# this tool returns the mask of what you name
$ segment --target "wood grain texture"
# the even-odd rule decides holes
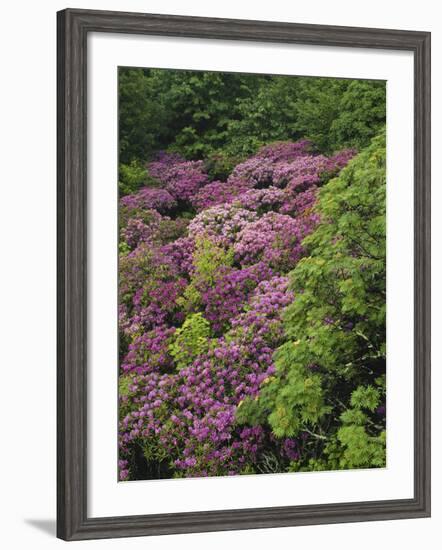
[[[426,517],[430,515],[430,33],[424,32],[220,19],[70,9],[57,13],[57,122],[58,126],[57,147],[57,286],[57,536],[66,540],[169,534],[346,522]],[[309,44],[413,51],[415,64],[415,198],[415,274],[414,364],[415,372],[415,494],[413,499],[386,501],[279,507],[120,517],[87,518],[87,198],[87,33],[91,31],[134,34]]]

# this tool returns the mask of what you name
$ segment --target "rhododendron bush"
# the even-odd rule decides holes
[[[210,162],[189,160],[174,152],[162,152],[145,165],[145,184],[120,198],[119,258],[120,406],[119,445],[119,478],[125,480],[269,473],[332,468],[383,466],[385,431],[385,346],[384,339],[385,277],[384,234],[385,220],[383,143],[380,137],[362,154],[348,148],[330,156],[318,153],[313,143],[307,140],[276,142],[261,147],[255,154],[231,167],[223,178],[209,174]]]

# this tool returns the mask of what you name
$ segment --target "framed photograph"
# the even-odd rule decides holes
[[[425,517],[430,516],[430,33],[424,32],[67,9],[58,13],[58,482],[57,533],[63,540],[73,540]]]

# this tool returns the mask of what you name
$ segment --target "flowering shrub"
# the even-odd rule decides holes
[[[162,257],[167,258],[171,263],[179,276],[189,276],[193,271],[193,267],[195,248],[195,241],[188,237],[182,237],[161,247],[160,250]]]
[[[198,214],[189,224],[189,235],[194,238],[203,237],[209,238],[215,243],[225,245],[231,244],[235,241],[237,234],[251,222],[256,220],[258,216],[253,212],[234,205],[226,204],[212,207]]]
[[[120,312],[122,331],[128,336],[138,335],[157,326],[167,324],[174,326],[182,321],[184,316],[176,302],[188,283],[178,272],[177,267],[171,259],[165,256],[159,250],[155,250],[147,243],[141,243],[134,251],[128,254],[123,254],[120,258],[120,277],[119,284]]]
[[[230,203],[237,197],[252,187],[251,183],[247,181],[239,179],[231,179],[225,182],[215,181],[203,186],[192,200],[192,203],[198,211],[201,211],[217,205]]]
[[[243,208],[255,211],[261,214],[268,211],[277,211],[281,205],[285,203],[287,199],[287,195],[284,191],[273,186],[271,186],[266,189],[252,189],[241,194],[235,202],[238,205]]]
[[[288,163],[290,164],[300,158],[302,159],[306,157],[312,148],[312,144],[307,140],[302,140],[295,143],[289,142],[281,142],[262,147],[257,154],[251,157],[244,162],[236,166],[232,172],[230,178],[237,179],[250,180],[256,185],[264,185],[274,183],[273,176],[275,168]]]
[[[173,197],[177,200],[187,202],[191,201],[200,188],[208,182],[208,177],[204,170],[204,163],[201,161],[186,161],[179,156],[174,154],[162,153],[157,160],[148,165],[149,174],[160,182],[170,194]]]
[[[152,216],[150,222],[151,223],[145,223],[142,219],[136,218],[131,218],[127,221],[127,225],[123,227],[120,233],[120,243],[124,241],[130,249],[135,249],[139,244],[152,242],[157,234],[160,223],[161,217],[158,213],[157,216]]]
[[[346,165],[355,152],[343,151],[332,157],[317,155],[308,140],[296,142],[279,142],[261,148],[257,154],[235,167],[225,181],[209,181],[202,161],[188,161],[175,154],[163,153],[147,167],[149,176],[159,187],[141,189],[120,199],[119,327],[120,331],[120,387],[119,474],[121,480],[166,477],[224,475],[298,470],[312,448],[307,429],[297,417],[287,427],[271,407],[276,402],[282,350],[293,344],[287,335],[285,311],[291,311],[296,297],[290,285],[292,270],[297,269],[306,253],[303,241],[325,222],[315,206],[322,187]],[[304,420],[315,422],[328,410],[323,402],[319,361],[308,366],[309,374],[298,388],[298,402],[305,405]],[[353,400],[355,409],[369,402],[378,409],[383,403],[363,387]],[[343,430],[335,445],[346,446],[353,433]],[[294,385],[302,379],[293,375]]]
[[[286,201],[283,204],[280,209],[280,213],[297,217],[308,214],[316,203],[318,186],[312,185],[306,190],[294,194],[290,194]]]
[[[148,445],[144,452],[158,460],[161,456],[175,457],[173,465],[185,475],[197,476],[201,475],[234,474],[245,471],[258,461],[265,435],[261,427],[238,427],[235,421],[235,410],[247,396],[257,396],[261,384],[275,372],[272,360],[273,349],[281,341],[283,334],[280,317],[281,309],[292,301],[292,294],[287,290],[288,278],[276,277],[259,284],[252,296],[248,310],[238,317],[234,327],[226,335],[209,343],[208,351],[202,353],[176,374],[160,374],[160,367],[154,372],[141,376],[134,377],[129,385],[129,395],[137,407],[123,418],[120,439],[120,447],[124,457],[131,442],[142,440],[142,445]],[[203,345],[201,328],[197,329],[199,346]],[[188,350],[189,341],[181,349]],[[187,332],[188,324],[181,333]],[[185,353],[186,362],[190,357]]]
[[[125,207],[129,212],[133,212],[135,210],[154,209],[161,213],[165,213],[176,207],[176,202],[174,198],[166,189],[160,188],[153,188],[145,187],[133,194],[127,195],[121,198],[120,203],[121,207]]]
[[[248,297],[260,281],[270,278],[272,273],[266,264],[260,262],[255,265],[242,269],[234,269],[226,266],[218,270],[216,276],[215,280],[212,285],[201,285],[201,297],[202,307],[204,310],[205,318],[210,322],[214,332],[219,333],[226,329],[247,304]]]
[[[248,224],[238,233],[234,247],[235,256],[242,266],[250,265],[260,261],[281,272],[286,272],[293,268],[301,256],[303,250],[301,244],[303,238],[312,231],[316,220],[312,217],[309,219],[310,223],[296,219],[290,216],[273,212],[269,212],[256,221]]]
[[[134,250],[141,243],[151,243],[151,245],[159,245],[173,242],[186,234],[186,231],[189,220],[181,217],[173,218],[160,214],[158,210],[151,208],[150,209],[138,207],[133,209],[120,205],[119,215],[120,237],[120,250]]]
[[[129,346],[128,352],[125,356],[120,366],[123,372],[134,372],[138,374],[145,374],[161,370],[166,370],[172,366],[172,358],[169,352],[169,347],[172,337],[175,332],[175,328],[163,325],[159,325],[150,331],[142,333],[141,335],[135,337]]]
[[[264,147],[255,155],[236,167],[233,171],[231,177],[235,180],[244,180],[249,182],[255,187],[267,187],[271,185],[279,187],[288,187],[290,191],[304,190],[309,187],[326,181],[344,167],[355,154],[355,150],[345,150],[329,158],[323,155],[312,154],[312,146],[310,142],[303,140],[295,144],[282,142],[274,145]]]

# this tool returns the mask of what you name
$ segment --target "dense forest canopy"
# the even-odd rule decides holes
[[[363,149],[385,123],[385,81],[378,81],[225,73],[178,70],[119,68],[120,161],[123,165],[151,160],[159,150],[177,151],[187,159],[211,159],[223,169],[224,163],[228,170],[241,160],[257,151],[259,147],[273,141],[286,140],[311,139],[320,152],[328,154],[346,148]]]

